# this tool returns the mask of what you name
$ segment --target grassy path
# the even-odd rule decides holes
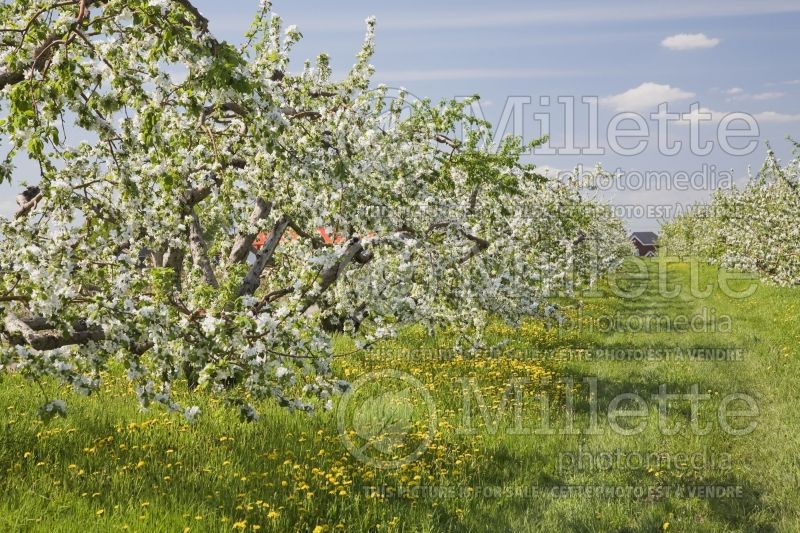
[[[372,353],[347,356],[336,363],[340,374],[362,385],[362,404],[354,392],[355,415],[343,408],[313,416],[291,414],[265,403],[259,423],[241,424],[215,398],[200,393],[187,400],[200,405],[205,416],[195,426],[160,411],[139,412],[121,372],[110,372],[100,398],[79,398],[51,383],[45,392],[68,401],[70,416],[44,425],[34,418],[42,399],[39,390],[16,374],[0,380],[0,531],[254,531],[800,531],[800,383],[800,290],[758,286],[753,295],[740,299],[720,290],[720,272],[704,265],[697,269],[697,287],[714,286],[707,297],[691,293],[691,266],[672,263],[661,289],[657,262],[647,262],[642,272],[617,281],[618,290],[643,291],[634,298],[621,297],[605,285],[599,294],[564,303],[565,323],[558,329],[531,322],[516,330],[492,325],[493,340],[507,343],[503,352],[472,358],[450,357],[448,339],[435,339],[415,330]],[[376,469],[376,460],[402,458],[419,443],[428,445],[398,469]],[[435,432],[428,432],[428,398],[435,407]],[[414,378],[390,385],[386,375]],[[672,296],[663,292],[679,284],[683,288]],[[369,433],[378,421],[386,431]],[[340,430],[339,413],[344,413],[344,436]],[[731,282],[735,290],[753,282]],[[755,422],[753,431],[734,434]],[[638,272],[632,261],[625,270]]]
[[[566,364],[566,374],[597,378],[600,410],[620,394],[633,393],[648,401],[647,429],[635,436],[622,436],[606,429],[601,434],[558,443],[577,453],[588,449],[597,454],[621,451],[623,460],[583,462],[571,471],[562,469],[562,482],[614,486],[670,487],[666,495],[660,492],[640,498],[595,498],[548,502],[545,506],[550,525],[589,530],[621,529],[651,531],[666,527],[673,530],[798,530],[798,452],[796,404],[800,396],[796,381],[800,335],[797,317],[798,292],[759,286],[751,297],[735,298],[720,289],[720,274],[714,269],[698,268],[696,287],[713,287],[710,296],[693,296],[690,265],[671,265],[665,278],[668,291],[680,284],[681,292],[667,296],[659,287],[657,266],[651,262],[643,294],[636,298],[602,298],[592,315],[618,317],[616,331],[595,336],[590,343],[602,350],[610,350],[610,360]],[[694,386],[710,399],[698,401],[698,428],[708,427],[708,431],[691,427],[693,415],[690,401],[668,401],[667,428],[681,426],[674,436],[659,428],[658,395],[663,385],[672,394],[689,394]],[[758,416],[725,418],[732,428],[723,427],[719,415],[720,404],[732,394],[746,394],[758,408]],[[738,437],[730,429],[743,428],[754,422],[758,424],[753,432]],[[730,410],[746,409],[744,401],[728,403]],[[730,282],[730,288],[740,290],[752,282]],[[693,487],[697,495],[711,487],[711,493],[700,497],[688,496]],[[729,487],[734,487],[735,497],[727,496]],[[644,457],[644,467],[632,463]],[[666,458],[653,460],[654,453]]]

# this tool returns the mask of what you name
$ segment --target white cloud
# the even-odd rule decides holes
[[[646,82],[638,86],[622,93],[606,97],[601,99],[601,103],[612,106],[616,111],[638,111],[652,109],[656,108],[660,103],[677,101],[692,98],[695,94],[669,85],[650,82]]]
[[[800,121],[800,114],[787,114],[771,111],[767,111],[765,112],[757,113],[753,115],[757,122],[762,122],[783,123]]]
[[[753,100],[767,100],[780,98],[787,95],[785,92],[765,92],[756,94],[752,95]]]
[[[705,107],[698,107],[682,113],[679,123],[689,124],[692,120],[696,120],[700,123],[719,122],[727,113],[718,111]]]
[[[743,93],[744,92],[742,88],[738,87],[734,87],[726,91],[726,94],[730,95],[734,95]]]
[[[691,119],[699,120],[701,124],[704,123],[716,123],[727,116],[735,114],[739,115],[743,112],[718,111],[705,107],[700,107],[681,114],[681,118],[678,123],[688,124]],[[750,114],[758,123],[783,123],[796,122],[800,121],[800,114],[786,114],[773,111],[767,111],[765,112]]]
[[[716,38],[710,38],[703,33],[691,34],[682,33],[670,36],[662,40],[661,45],[666,48],[682,51],[687,50],[709,48],[719,45],[720,39]]]
[[[766,87],[774,87],[782,85],[800,85],[800,79],[795,79],[791,80],[788,80],[776,82],[767,82],[763,84]]]
[[[725,100],[730,102],[734,101],[751,100],[760,101],[777,99],[785,96],[788,93],[776,91],[769,91],[755,94],[741,93],[743,92],[734,93],[728,92],[728,94],[735,94]]]

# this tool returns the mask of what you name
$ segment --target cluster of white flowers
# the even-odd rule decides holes
[[[744,188],[717,192],[709,205],[699,206],[688,214],[678,218],[663,228],[662,244],[671,255],[704,257],[725,267],[760,273],[765,278],[781,285],[790,286],[800,284],[800,158],[796,157],[783,167],[770,150],[758,176],[751,178]]]
[[[524,148],[519,138],[493,139],[487,124],[470,117],[471,101],[407,102],[403,93],[386,107],[387,87],[371,88],[375,20],[369,18],[367,36],[354,66],[344,81],[332,81],[326,54],[297,74],[289,73],[289,53],[300,32],[265,12],[256,18],[248,47],[242,51],[213,38],[196,15],[176,2],[102,2],[88,22],[101,47],[74,38],[58,67],[36,75],[24,91],[6,90],[1,103],[11,116],[0,127],[14,153],[25,148],[42,166],[41,200],[18,220],[0,222],[0,267],[4,291],[19,297],[2,304],[3,316],[42,322],[50,337],[33,341],[38,332],[9,335],[0,363],[20,367],[31,377],[56,376],[86,394],[97,388],[99,374],[113,357],[122,361],[143,405],[160,404],[194,421],[200,410],[176,405],[170,385],[179,378],[225,395],[246,421],[259,415],[243,398],[272,398],[288,408],[308,411],[318,404],[330,408],[332,395],[349,387],[330,373],[335,332],[351,335],[364,349],[414,323],[460,331],[459,344],[465,351],[482,346],[482,330],[494,315],[515,324],[526,317],[554,317],[551,298],[591,283],[631,251],[621,224],[602,204],[584,197],[579,184],[550,181],[519,160]],[[51,126],[67,109],[82,137],[101,139],[95,144],[58,136]],[[19,9],[0,12],[5,27],[23,27],[36,10],[19,1]],[[163,10],[177,10],[196,27],[171,25]],[[172,81],[165,70],[179,63],[188,75]],[[15,57],[20,61],[36,46],[28,39]],[[51,9],[66,13],[74,6],[57,4]],[[110,83],[97,83],[98,74],[109,75]]]

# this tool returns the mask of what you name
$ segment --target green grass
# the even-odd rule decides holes
[[[557,330],[533,321],[516,330],[495,324],[491,335],[494,342],[507,342],[504,352],[457,360],[447,357],[447,338],[431,338],[415,328],[373,353],[349,355],[337,361],[337,369],[349,379],[390,368],[415,377],[429,393],[436,409],[436,433],[417,459],[397,469],[381,470],[352,456],[339,436],[336,413],[294,414],[263,404],[261,421],[244,425],[215,399],[200,393],[191,398],[205,413],[195,426],[162,411],[140,412],[125,379],[111,371],[101,395],[79,398],[48,383],[46,394],[68,400],[69,417],[43,424],[34,416],[43,399],[40,389],[17,375],[6,375],[0,384],[0,531],[215,531],[236,529],[278,531],[497,531],[800,531],[800,384],[800,290],[760,286],[748,299],[729,298],[717,287],[707,299],[690,295],[688,264],[671,264],[668,284],[682,283],[685,289],[673,299],[659,295],[655,263],[648,262],[649,275],[619,283],[624,287],[643,285],[644,293],[636,298],[619,298],[605,288],[600,296],[565,301],[566,327]],[[388,379],[367,381],[353,395],[344,420],[352,441],[370,457],[390,460],[427,441],[426,399],[412,385]],[[670,393],[687,394],[693,385],[711,398],[700,403],[699,424],[711,426],[708,434],[692,432],[690,402],[672,399],[667,410],[668,427],[680,422],[684,428],[672,436],[661,433],[656,395],[663,384]],[[722,430],[716,413],[722,398],[732,393],[746,393],[758,404],[759,416],[733,420],[735,428],[757,421],[754,432],[736,437]],[[624,393],[635,393],[645,400],[647,415],[618,422],[625,428],[646,421],[644,432],[628,436],[612,431],[606,412],[614,397]],[[677,358],[676,353],[707,348],[730,350],[736,360]],[[689,491],[707,487],[734,487],[727,497],[693,497]],[[574,378],[572,432],[568,432],[568,389],[556,379],[567,376]],[[596,378],[597,422],[593,427],[590,388],[583,378]],[[718,271],[702,265],[699,286],[717,282]],[[567,494],[565,486],[632,492]],[[527,379],[508,395],[503,416],[498,415],[507,386],[515,379]],[[388,421],[399,424],[376,436],[376,426]],[[596,358],[602,350],[614,350],[615,360]],[[534,431],[544,427],[547,414],[552,435]],[[464,387],[475,387],[468,395],[469,409],[464,405]],[[400,496],[379,488],[405,489]],[[616,327],[609,327],[604,317],[615,317]],[[650,316],[650,332],[639,327]]]

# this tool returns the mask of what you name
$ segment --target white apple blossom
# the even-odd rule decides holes
[[[704,257],[725,267],[760,273],[766,279],[784,286],[800,285],[800,158],[795,157],[783,167],[770,149],[759,175],[750,178],[745,188],[717,192],[709,205],[697,207],[689,213],[677,218],[663,229],[662,244],[668,253],[674,255]]]
[[[557,314],[551,298],[589,285],[631,251],[621,224],[603,204],[585,196],[579,184],[550,181],[520,159],[526,146],[517,138],[493,139],[490,127],[468,113],[474,100],[411,101],[401,92],[400,99],[384,107],[388,88],[372,86],[375,19],[367,19],[367,35],[352,69],[341,82],[332,79],[327,54],[292,74],[288,56],[300,33],[269,12],[258,14],[244,50],[218,40],[209,31],[209,22],[187,1],[101,2],[82,15],[69,3],[54,3],[43,17],[41,2],[13,1],[14,9],[0,10],[0,24],[20,31],[10,35],[0,76],[3,146],[10,148],[0,169],[0,181],[14,181],[13,157],[24,153],[41,166],[40,184],[22,193],[14,220],[0,220],[0,313],[5,331],[0,362],[36,380],[51,375],[86,394],[100,386],[95,377],[115,358],[123,364],[143,406],[157,403],[194,421],[200,410],[176,405],[171,384],[178,379],[223,395],[245,421],[259,418],[250,401],[271,398],[287,408],[308,411],[349,387],[331,372],[334,335],[347,334],[366,349],[411,323],[457,331],[461,350],[479,349],[491,316],[516,324],[529,317],[552,320]],[[49,69],[31,61],[38,44],[35,36],[51,36],[60,44]],[[63,413],[62,405],[49,403],[45,413]],[[73,35],[77,25],[93,39]],[[62,132],[61,117],[75,123]],[[177,68],[186,75],[169,76]]]

